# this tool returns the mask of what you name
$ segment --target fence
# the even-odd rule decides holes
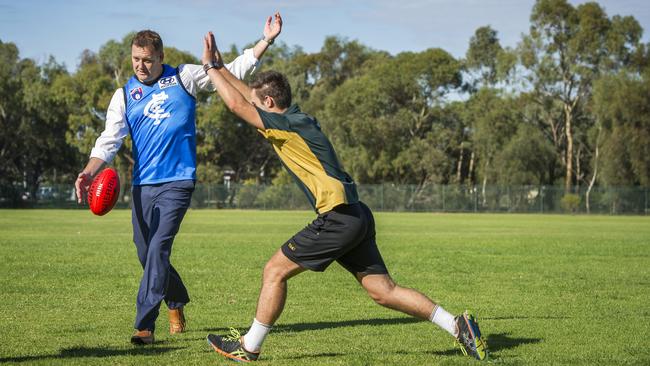
[[[563,187],[549,186],[485,186],[433,185],[423,187],[408,185],[382,184],[378,185],[358,185],[359,197],[374,210],[381,211],[456,212],[506,212],[529,213],[587,213],[587,193],[583,187],[571,194],[565,194]],[[226,209],[230,208],[271,210],[276,209],[294,210],[299,209],[311,209],[302,191],[295,185],[278,186],[268,185],[245,185],[197,184],[192,201],[192,208],[213,208]],[[648,188],[640,187],[594,187],[589,195],[589,214],[629,214],[646,215],[650,213],[648,198]],[[78,208],[71,185],[59,185],[57,186],[41,186],[35,198],[23,195],[19,198],[8,199],[0,194],[0,207],[69,208]],[[118,207],[129,207],[130,190],[123,188]]]

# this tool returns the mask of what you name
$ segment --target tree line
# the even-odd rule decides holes
[[[456,58],[439,48],[393,55],[345,38],[328,36],[319,52],[307,53],[298,46],[274,45],[264,57],[262,69],[274,69],[286,73],[292,85],[294,100],[303,110],[316,116],[337,150],[346,170],[361,184],[391,183],[414,184],[421,189],[437,184],[466,185],[485,189],[485,185],[557,185],[569,194],[597,186],[650,186],[650,44],[641,43],[643,29],[633,16],[608,15],[596,1],[574,6],[564,0],[537,0],[531,12],[529,29],[515,48],[501,46],[497,31],[489,26],[479,27],[471,38],[465,58]],[[53,58],[40,65],[30,59],[22,59],[15,44],[0,40],[0,197],[14,204],[34,198],[40,184],[47,183],[72,183],[104,126],[105,110],[115,89],[121,87],[132,74],[130,59],[130,32],[120,41],[111,40],[100,47],[98,52],[83,50],[77,70],[71,74]],[[226,174],[233,182],[284,183],[289,181],[269,146],[256,132],[228,111],[215,93],[199,93],[197,113],[197,138],[198,178],[200,182],[221,182]],[[128,138],[113,163],[127,185],[132,165],[130,143]],[[166,64],[199,63],[197,57],[172,47],[165,47]],[[240,52],[234,45],[223,56],[229,61]]]

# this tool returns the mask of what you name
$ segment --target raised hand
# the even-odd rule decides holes
[[[211,63],[222,64],[222,59],[215,40],[213,32],[208,32],[204,37],[204,48],[202,56],[202,63],[205,64]]]
[[[214,50],[216,49],[216,43],[212,32],[208,32],[204,37],[203,43],[204,47],[201,60],[203,64],[211,63],[216,61],[215,58],[215,54]]]
[[[266,21],[263,34],[266,40],[273,40],[281,33],[282,25],[282,19],[280,13],[276,12],[273,17],[269,16]]]

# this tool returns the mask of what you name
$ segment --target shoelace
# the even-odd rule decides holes
[[[466,357],[468,354],[463,343],[462,344],[459,340],[455,340],[453,343],[453,345],[459,347],[462,352]]]
[[[224,336],[224,340],[233,342],[235,341],[239,342],[241,337],[241,336],[240,332],[236,329],[232,327],[230,327],[230,335],[228,335]]]

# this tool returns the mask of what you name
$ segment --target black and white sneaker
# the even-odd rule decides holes
[[[208,344],[218,353],[234,361],[245,362],[256,361],[259,357],[259,352],[256,353],[245,350],[242,344],[242,337],[239,331],[233,328],[230,328],[230,335],[219,336],[212,334],[208,334],[207,339]]]
[[[456,342],[460,347],[461,351],[466,355],[469,355],[479,360],[486,360],[488,356],[488,347],[486,342],[481,337],[479,326],[473,315],[465,311],[464,313],[456,317],[455,320],[458,331]]]

